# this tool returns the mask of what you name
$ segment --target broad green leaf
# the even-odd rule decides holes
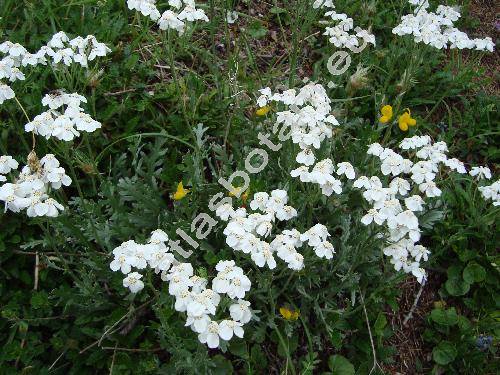
[[[447,365],[455,359],[457,355],[457,351],[454,345],[447,341],[442,341],[434,348],[432,354],[433,354],[433,358],[435,362],[441,365]]]
[[[329,363],[330,371],[331,369],[333,375],[353,375],[355,374],[355,370],[353,365],[344,357],[340,355],[334,355],[329,358]]]
[[[486,276],[486,271],[480,264],[470,262],[465,268],[463,272],[463,279],[467,282],[469,283],[480,282],[484,280]]]
[[[458,316],[456,312],[455,308],[451,308],[447,310],[439,309],[433,309],[430,315],[432,320],[437,323],[441,325],[448,326],[452,326],[458,323]]]

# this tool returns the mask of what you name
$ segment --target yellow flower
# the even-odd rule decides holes
[[[238,196],[240,193],[242,189],[242,187],[234,187],[233,190],[228,193],[229,196],[234,197]],[[240,200],[241,198],[243,202],[245,202],[249,195],[249,189],[248,189],[240,195]]]
[[[173,199],[178,201],[179,200],[183,199],[187,194],[189,191],[189,190],[184,188],[183,185],[182,181],[178,184],[176,192],[173,195]]]
[[[236,188],[232,188],[234,189],[227,194],[232,197],[233,197],[237,196],[240,192],[242,188],[240,187],[234,187]]]
[[[271,107],[269,106],[265,106],[256,110],[256,112],[255,112],[257,116],[264,116],[270,111]]]
[[[399,128],[403,131],[408,131],[409,127],[410,126],[414,126],[416,125],[416,121],[415,119],[411,117],[411,113],[409,109],[406,109],[405,111],[398,119]]]
[[[298,319],[300,315],[300,311],[299,310],[295,311],[289,309],[283,306],[279,310],[281,315],[287,320],[296,320]]]
[[[381,111],[382,116],[380,117],[379,121],[384,124],[388,122],[392,119],[393,115],[393,111],[392,106],[388,105],[386,105],[382,107],[380,113]]]

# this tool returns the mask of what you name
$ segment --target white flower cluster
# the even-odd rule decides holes
[[[54,66],[61,63],[69,66],[74,62],[86,68],[89,61],[93,61],[97,57],[107,55],[111,50],[104,44],[97,41],[93,35],[89,35],[84,38],[79,36],[70,40],[66,34],[62,31],[53,35],[50,41],[38,51],[35,53],[28,52],[25,47],[17,43],[6,41],[0,44],[0,53],[6,55],[0,62],[0,105],[6,100],[14,98],[15,94],[11,87],[1,80],[7,80],[11,82],[19,80],[25,80],[25,76],[19,68],[29,66],[46,65],[49,60]]]
[[[127,0],[127,5],[130,10],[135,10],[139,12],[143,15],[149,17],[152,21],[156,22],[161,30],[166,30],[171,29],[175,30],[181,34],[185,31],[186,23],[201,20],[208,22],[209,20],[203,9],[197,8],[194,0],[169,0],[168,3],[171,8],[172,9],[166,10],[162,15],[156,6],[156,0]]]
[[[394,34],[402,36],[407,35],[413,35],[415,43],[421,42],[439,49],[450,47],[451,48],[466,49],[487,50],[493,53],[494,47],[494,43],[490,37],[482,38],[470,39],[467,34],[454,27],[454,23],[461,17],[460,13],[457,8],[441,5],[437,7],[436,12],[428,12],[429,4],[426,0],[408,0],[416,8],[412,14],[404,15],[401,20],[401,23],[392,30]]]
[[[414,212],[422,211],[424,202],[419,195],[408,196],[411,189],[408,181],[397,176],[390,182],[389,187],[384,187],[378,176],[367,177],[362,175],[354,183],[354,187],[364,189],[363,196],[373,207],[362,217],[361,222],[365,225],[376,224],[380,226],[385,224],[387,228],[387,234],[390,245],[383,249],[384,254],[391,257],[391,262],[397,271],[402,270],[407,273],[412,273],[421,284],[425,278],[427,273],[420,267],[420,259],[426,261],[430,252],[424,247],[416,244],[420,239],[420,232],[418,219]],[[405,210],[400,202],[404,201]]]
[[[329,42],[338,48],[346,48],[354,51],[360,49],[360,40],[363,40],[367,44],[376,45],[375,36],[368,31],[359,27],[354,28],[354,20],[343,13],[338,13],[333,10],[335,7],[332,0],[315,0],[313,4],[313,8],[327,8],[331,9],[324,14],[328,19],[321,22],[325,24],[333,26],[327,26],[323,35],[329,36]],[[354,33],[350,32],[354,29]]]
[[[336,171],[333,161],[329,158],[316,162],[314,150],[320,148],[323,141],[333,136],[333,126],[339,126],[337,119],[331,114],[331,101],[322,85],[311,82],[300,89],[298,93],[293,89],[281,93],[273,94],[269,88],[261,89],[261,94],[257,101],[258,105],[262,107],[270,101],[282,103],[288,106],[289,110],[278,112],[275,127],[281,124],[290,129],[290,135],[293,143],[297,144],[301,150],[296,156],[296,161],[302,165],[290,172],[292,177],[298,177],[303,182],[318,183],[324,195],[330,196],[334,192],[341,195],[342,189],[342,182],[333,176],[334,171],[340,176],[344,175],[349,179],[355,179],[355,174],[353,166],[347,162],[338,163]]]
[[[49,189],[58,190],[63,185],[68,187],[71,183],[71,178],[66,175],[64,168],[60,167],[59,161],[51,154],[47,154],[39,161],[33,153],[29,157],[29,165],[23,167],[17,179],[12,183],[6,183],[0,186],[0,201],[5,202],[5,211],[10,210],[16,213],[26,209],[28,217],[34,217],[43,216],[54,217],[58,216],[59,212],[64,210],[63,206],[48,195]],[[0,156],[0,181],[6,181],[5,174],[17,169],[20,164],[10,156]]]
[[[255,193],[253,199],[250,203],[250,208],[255,211],[262,211],[249,214],[245,208],[234,209],[229,203],[221,204],[216,211],[216,215],[224,221],[229,221],[223,233],[226,237],[226,242],[232,249],[248,254],[257,266],[262,267],[266,266],[270,269],[274,269],[277,265],[274,255],[286,262],[288,267],[293,270],[301,270],[304,266],[304,257],[296,250],[306,242],[312,247],[317,256],[328,259],[332,258],[335,251],[331,243],[327,241],[329,234],[325,226],[318,224],[301,234],[297,229],[285,230],[270,242],[266,241],[258,237],[266,238],[270,236],[276,219],[280,221],[287,221],[297,216],[297,211],[292,207],[288,205],[288,196],[285,190],[274,190],[269,194],[265,192]]]
[[[309,171],[309,166],[303,165],[291,171],[291,177],[298,177],[303,182],[319,184],[323,195],[330,196],[334,193],[338,194],[342,194],[342,185],[341,181],[333,176],[335,172],[338,176],[345,175],[350,180],[355,179],[355,172],[353,166],[348,162],[341,162],[337,164],[337,168],[335,169],[333,161],[329,158],[322,160],[314,165],[311,171]]]
[[[80,137],[80,131],[88,132],[90,133],[101,127],[101,123],[97,122],[80,107],[80,103],[87,103],[86,98],[76,93],[68,94],[61,90],[56,90],[46,95],[42,100],[43,105],[49,107],[49,110],[38,115],[30,122],[25,125],[25,131],[40,135],[48,139],[52,137],[65,141],[71,141],[76,137]]]
[[[296,157],[297,162],[309,166],[314,164],[316,160],[312,149],[319,149],[322,141],[327,138],[331,138],[333,134],[333,126],[338,126],[339,124],[336,118],[330,114],[331,111],[330,100],[323,85],[311,82],[301,88],[298,92],[294,89],[287,90],[282,93],[272,93],[269,87],[259,90],[261,94],[257,100],[257,104],[261,107],[265,106],[270,102],[282,103],[288,107],[288,110],[278,112],[275,127],[276,128],[281,124],[290,131],[292,142],[298,145],[302,150]]]
[[[384,254],[390,256],[396,270],[402,269],[408,273],[412,273],[421,283],[425,278],[425,272],[420,266],[420,261],[428,259],[429,250],[420,245],[415,245],[420,239],[419,222],[415,212],[423,211],[424,200],[418,193],[424,194],[428,198],[441,196],[441,191],[436,185],[435,180],[439,172],[439,166],[444,165],[449,169],[461,174],[468,173],[463,163],[459,159],[447,157],[448,148],[445,142],[433,142],[429,136],[413,136],[402,141],[399,146],[402,150],[415,152],[415,157],[421,160],[414,163],[391,149],[382,147],[379,143],[370,144],[367,153],[380,158],[382,175],[392,177],[388,187],[384,187],[380,179],[376,175],[370,178],[363,176],[359,177],[354,183],[354,187],[364,189],[363,196],[373,206],[360,221],[367,226],[373,222],[378,225],[387,225],[389,246],[384,249]],[[491,178],[491,173],[487,167],[474,167],[469,173],[473,176]],[[410,195],[413,189],[412,184],[418,187],[417,193]],[[494,191],[486,189],[488,196],[494,197]],[[410,175],[410,180],[400,177],[400,175]]]
[[[193,266],[189,263],[181,263],[177,261],[167,245],[168,235],[163,231],[159,229],[152,232],[150,240],[147,244],[138,244],[132,240],[123,243],[113,250],[114,258],[109,267],[114,271],[120,270],[126,276],[123,281],[123,286],[129,288],[132,293],[136,293],[145,288],[141,273],[131,272],[133,267],[144,271],[148,266],[157,273],[161,273],[161,279],[167,282],[169,294],[175,297],[175,310],[181,312],[185,312],[187,317],[185,325],[190,327],[197,334],[201,343],[206,343],[210,349],[220,346],[220,339],[228,341],[234,336],[242,338],[244,334],[243,325],[249,322],[252,316],[249,302],[243,299],[245,295],[251,288],[251,282],[240,267],[236,266],[234,261],[219,261],[216,266],[217,274],[212,283],[212,289],[207,288],[207,279],[194,275]],[[231,318],[220,321],[213,320],[221,299],[221,294],[226,294],[233,302],[229,308]]]
[[[497,181],[490,185],[479,187],[478,189],[485,200],[489,200],[490,198],[493,202],[493,206],[500,206],[500,180],[497,180]]]

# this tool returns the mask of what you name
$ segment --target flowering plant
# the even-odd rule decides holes
[[[413,0],[405,4],[355,1],[225,2],[130,0],[118,2],[72,2],[64,5],[48,0],[39,8],[7,0],[0,19],[10,40],[0,43],[0,202],[6,208],[0,214],[1,311],[0,336],[5,343],[0,364],[7,371],[86,372],[195,373],[336,373],[413,372],[422,363],[422,372],[489,372],[495,348],[494,309],[498,294],[496,236],[500,187],[496,174],[495,95],[480,94],[488,84],[475,65],[493,47],[493,39],[468,38],[455,24],[473,33],[467,12],[460,19],[457,8]],[[97,36],[71,37],[61,31],[48,38],[58,27],[70,31],[90,30]],[[466,65],[457,50],[450,56],[440,48],[470,49]],[[98,64],[112,52],[103,69]]]

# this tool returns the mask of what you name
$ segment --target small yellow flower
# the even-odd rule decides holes
[[[400,130],[404,131],[408,131],[409,127],[410,126],[414,126],[416,125],[416,121],[415,119],[411,117],[411,113],[409,109],[406,109],[404,113],[398,118],[398,122]]]
[[[178,201],[179,200],[183,199],[187,194],[189,191],[189,190],[184,188],[183,185],[182,181],[178,184],[176,192],[173,195],[173,199]]]
[[[239,194],[240,199],[244,202],[246,201],[249,195],[249,189],[248,189],[244,192],[241,195],[242,187],[234,187],[233,190],[228,193],[229,196],[234,197],[238,196]]]
[[[260,108],[255,111],[257,112],[255,112],[257,116],[264,116],[270,111],[271,107],[266,105],[266,106]]]
[[[299,310],[295,311],[291,310],[284,306],[279,309],[281,315],[287,320],[296,320],[298,319],[300,315],[300,311]]]
[[[236,188],[232,188],[234,189],[228,193],[229,196],[234,197],[238,195],[239,194],[240,194],[242,188],[240,187],[234,187]]]
[[[381,111],[382,116],[380,117],[379,122],[384,124],[388,122],[392,119],[393,115],[393,110],[392,106],[388,105],[386,105],[382,107],[380,113]]]

